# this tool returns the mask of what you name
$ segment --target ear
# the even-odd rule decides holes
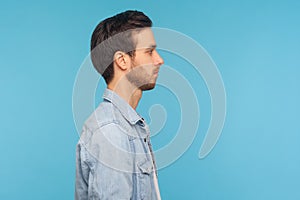
[[[117,51],[114,55],[114,62],[117,67],[118,67],[122,70],[127,70],[128,66],[128,63],[129,61],[127,57],[127,53],[126,55],[125,53],[121,51]]]

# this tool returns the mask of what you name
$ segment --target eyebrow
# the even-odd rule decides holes
[[[151,45],[150,46],[145,48],[146,49],[154,49],[158,46],[155,44]]]

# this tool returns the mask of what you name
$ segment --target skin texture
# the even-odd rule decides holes
[[[114,58],[114,77],[110,83],[108,84],[108,88],[115,92],[124,99],[135,109],[142,95],[142,91],[154,89],[159,71],[160,67],[164,62],[158,53],[156,49],[156,44],[154,36],[151,28],[146,28],[133,35],[134,38],[137,42],[135,56],[132,58],[127,54],[123,52],[119,51],[115,53]]]

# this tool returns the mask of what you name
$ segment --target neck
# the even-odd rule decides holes
[[[113,91],[126,101],[133,109],[136,109],[140,100],[142,96],[142,90],[139,88],[133,87],[132,84],[117,84],[111,83],[107,85],[107,88]]]

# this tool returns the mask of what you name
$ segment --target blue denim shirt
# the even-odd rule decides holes
[[[148,126],[140,115],[124,100],[111,90],[106,89],[103,96],[104,100],[86,121],[83,128],[76,150],[76,170],[75,199],[86,200],[84,199],[95,200],[154,200],[158,199],[157,194],[155,189],[154,176],[156,176],[154,159],[150,142],[150,134]]]

